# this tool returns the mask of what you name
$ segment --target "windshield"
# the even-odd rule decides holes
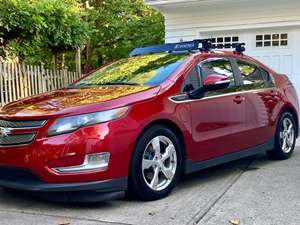
[[[186,59],[188,55],[186,54],[157,54],[153,55],[148,55],[124,59],[102,68],[94,72],[88,76],[74,84],[75,87],[103,85],[156,85],[161,83],[167,79],[182,63]]]

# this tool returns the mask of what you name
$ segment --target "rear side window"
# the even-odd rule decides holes
[[[271,75],[270,74],[270,73],[265,70],[261,68],[261,73],[266,86],[267,87],[272,87],[276,86],[274,84],[274,82]]]
[[[243,83],[246,86],[254,89],[259,88],[264,88],[265,86],[265,82],[262,75],[261,70],[260,68],[253,64],[251,64],[247,62],[238,60],[237,63],[242,77]]]

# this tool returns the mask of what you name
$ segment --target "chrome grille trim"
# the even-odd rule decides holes
[[[28,133],[24,134],[8,134],[10,135],[0,137],[0,146],[4,146],[19,145],[28,144],[32,142],[35,138],[37,134],[35,133]]]
[[[0,127],[9,128],[23,129],[34,128],[38,128],[43,126],[46,122],[46,120],[28,121],[12,121],[0,119]]]

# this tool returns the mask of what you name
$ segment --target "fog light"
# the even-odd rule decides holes
[[[85,158],[83,164],[75,166],[53,168],[54,171],[61,174],[68,173],[78,173],[87,172],[102,171],[107,169],[109,164],[110,153],[106,152],[103,153],[89,154],[85,156]]]

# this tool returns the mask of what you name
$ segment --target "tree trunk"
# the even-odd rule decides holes
[[[65,53],[62,53],[62,60],[61,65],[61,69],[64,69],[65,67]]]
[[[81,75],[81,51],[79,47],[76,52],[75,58],[76,70],[77,74]]]
[[[54,50],[52,50],[52,60],[51,63],[54,71],[56,68],[57,54],[58,53]]]
[[[103,64],[103,58],[101,53],[98,53],[97,57],[98,67],[102,66]]]
[[[86,54],[85,56],[86,60],[84,68],[84,73],[88,73],[90,70],[91,65],[92,49],[92,44],[90,39],[88,40],[87,41],[86,46],[86,50],[85,54]],[[89,0],[85,0],[85,9],[88,13],[88,10],[90,10],[90,4]],[[84,19],[87,21],[88,21],[88,16]]]
[[[86,62],[84,67],[84,71],[89,71],[91,69],[91,65],[92,51],[92,45],[90,40],[89,40],[86,45]]]

